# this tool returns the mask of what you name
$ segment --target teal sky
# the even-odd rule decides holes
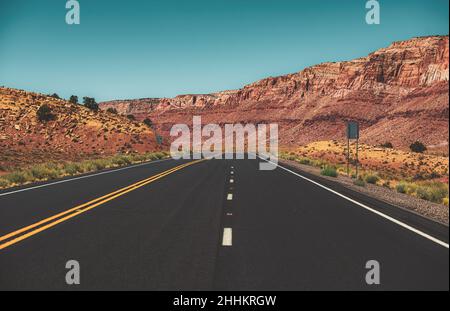
[[[363,56],[394,41],[427,35],[447,35],[449,27],[449,0],[381,0],[381,25],[366,25],[365,20],[365,0],[169,0],[130,0],[126,1],[98,0],[81,0],[81,24],[69,26],[65,22],[65,0],[0,0],[0,85],[45,93],[56,93],[67,98],[72,94],[94,97],[98,100],[150,97],[169,97],[185,93],[204,93],[237,88],[265,77],[291,73],[321,62],[347,60]]]

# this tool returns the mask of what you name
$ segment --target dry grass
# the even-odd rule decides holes
[[[136,154],[122,155],[118,155],[111,157],[89,160],[78,162],[66,162],[58,163],[52,162],[36,165],[15,171],[0,177],[0,189],[21,185],[33,182],[50,180],[67,176],[72,176],[85,173],[93,172],[109,168],[119,167],[149,161],[165,158],[169,155],[164,152],[157,152],[155,153]]]
[[[360,150],[360,165],[359,178],[354,180],[356,185],[363,187],[367,184],[371,184],[381,186],[428,201],[448,206],[449,189],[448,182],[448,158],[436,156],[416,154],[385,148],[376,148],[363,145]],[[287,160],[295,161],[301,164],[320,168],[323,176],[347,175],[345,152],[342,144],[335,142],[317,142],[310,145],[281,153],[280,157]],[[349,171],[352,177],[357,177],[353,168]],[[329,169],[333,167],[333,172]]]

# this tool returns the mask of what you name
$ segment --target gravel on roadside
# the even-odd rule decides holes
[[[406,194],[399,193],[394,190],[384,187],[371,184],[368,184],[364,187],[354,185],[353,180],[346,176],[339,175],[337,178],[322,176],[319,168],[301,164],[295,161],[280,159],[280,164],[285,164],[298,169],[307,173],[313,174],[330,181],[338,183],[350,189],[385,202],[403,209],[405,209],[431,219],[448,226],[449,224],[449,207],[420,199]]]

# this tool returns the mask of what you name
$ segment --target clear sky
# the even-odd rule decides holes
[[[449,0],[381,0],[381,25],[369,25],[365,23],[365,0],[130,0],[124,1],[102,0],[81,0],[81,24],[69,26],[65,22],[66,0],[0,0],[0,85],[45,93],[56,93],[67,98],[72,94],[95,97],[99,101],[114,99],[153,97],[169,97],[185,93],[204,93],[237,88],[265,77],[285,74],[298,71],[308,66],[327,61],[348,60],[363,56],[394,41],[423,35],[449,34]]]

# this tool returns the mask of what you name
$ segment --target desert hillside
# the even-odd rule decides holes
[[[448,142],[449,100],[448,95],[449,65],[449,36],[431,36],[396,42],[365,57],[350,61],[319,64],[296,73],[278,77],[271,77],[246,86],[238,90],[199,95],[183,95],[172,98],[154,98],[105,102],[100,104],[102,109],[113,107],[121,114],[133,114],[139,119],[150,118],[159,130],[166,134],[174,123],[191,123],[192,115],[201,115],[205,124],[210,122],[219,124],[240,122],[244,123],[277,122],[280,127],[280,144],[285,147],[302,145],[312,142],[326,140],[344,140],[345,120],[358,120],[362,127],[362,143],[377,145],[388,142],[398,149],[407,149],[412,142],[418,140],[426,144],[431,151],[448,154]]]
[[[131,121],[125,117],[102,111],[96,112],[79,105],[45,95],[8,88],[0,87],[0,168],[9,168],[52,160],[76,160],[133,151],[144,152],[158,149],[153,132],[143,124]],[[47,121],[40,121],[37,115],[38,109],[45,104],[49,107],[55,119]]]

